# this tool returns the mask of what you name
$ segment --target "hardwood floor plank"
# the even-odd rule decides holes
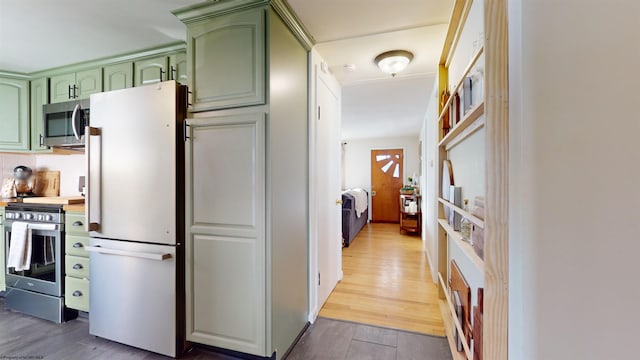
[[[348,248],[343,248],[343,279],[335,288],[320,312],[320,316],[434,335],[444,336],[445,332],[438,301],[438,288],[433,282],[427,259],[422,250],[422,242],[420,237],[400,234],[398,224],[371,223],[364,227]]]

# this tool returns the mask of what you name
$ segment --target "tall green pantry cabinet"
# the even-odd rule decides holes
[[[187,25],[187,74],[192,104],[186,130],[186,311],[186,340],[263,357],[282,358],[306,325],[308,317],[308,54],[311,42],[282,1],[252,0],[223,0],[196,5],[173,12]]]
[[[25,79],[6,77],[0,77],[0,148],[7,151],[22,150],[29,150],[30,131],[29,130],[30,123],[29,112],[29,81]]]

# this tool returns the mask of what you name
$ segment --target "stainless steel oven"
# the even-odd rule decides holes
[[[64,302],[64,214],[60,205],[15,204],[10,202],[5,210],[4,228],[5,236],[5,261],[4,268],[6,281],[5,306],[9,309],[21,312],[56,322],[62,322],[78,316],[76,311],[65,309]],[[27,266],[20,270],[10,264],[11,246],[17,246],[21,242],[20,256],[27,259]],[[13,236],[13,227],[20,223],[28,229],[26,236],[19,240]]]

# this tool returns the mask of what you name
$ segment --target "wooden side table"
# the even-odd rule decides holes
[[[405,195],[401,194],[399,199],[400,203],[400,232],[404,231],[414,233],[420,234],[422,225],[421,206],[421,195]],[[412,202],[416,202],[416,211],[407,211],[409,206]]]

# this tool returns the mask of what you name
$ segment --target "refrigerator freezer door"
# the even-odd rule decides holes
[[[176,99],[178,91],[175,80],[151,85],[91,95],[91,129],[95,130],[86,148],[88,161],[87,193],[90,223],[97,223],[97,229],[90,234],[94,237],[166,244],[176,244],[176,149],[177,113]]]
[[[172,357],[176,357],[176,247],[171,246],[135,243],[91,238],[90,243],[90,265],[91,271],[90,294],[90,334]]]

